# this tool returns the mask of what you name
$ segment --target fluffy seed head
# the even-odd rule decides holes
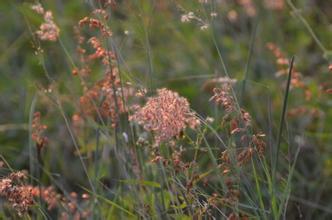
[[[136,108],[136,112],[130,117],[130,120],[135,121],[144,127],[145,130],[154,132],[156,144],[158,144],[161,142],[170,140],[173,137],[178,135],[187,127],[195,128],[200,123],[197,119],[192,111],[190,110],[189,103],[186,98],[179,96],[179,94],[170,90],[164,88],[157,90],[157,96],[149,98],[145,106]]]

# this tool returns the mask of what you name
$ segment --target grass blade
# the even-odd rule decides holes
[[[276,152],[275,164],[274,169],[273,176],[275,179],[275,176],[278,164],[279,154],[281,142],[281,139],[284,126],[285,119],[287,108],[289,94],[293,68],[294,62],[294,55],[291,59],[290,66],[289,70],[287,83],[286,90],[283,102],[283,106],[282,113],[280,121],[279,129],[278,134]]]

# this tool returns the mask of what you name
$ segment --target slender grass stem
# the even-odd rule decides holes
[[[299,9],[297,9],[291,0],[287,0],[288,5],[290,6],[294,13],[299,19],[307,29],[310,34],[314,40],[317,44],[324,54],[325,56],[328,52],[328,51],[319,39],[304,17],[300,14]]]
[[[273,214],[275,219],[278,219],[279,213],[277,206],[277,197],[276,192],[277,194],[276,183],[276,175],[278,167],[279,155],[280,148],[282,135],[284,127],[285,120],[287,107],[290,88],[292,76],[293,67],[294,63],[294,55],[291,59],[287,82],[286,89],[283,102],[283,106],[279,127],[276,149],[276,155],[274,163],[274,165],[272,168],[272,188],[270,188],[272,196],[271,202]]]
[[[289,71],[288,76],[287,84],[284,98],[283,102],[283,106],[282,113],[280,121],[278,135],[277,139],[276,152],[275,164],[274,169],[273,176],[275,179],[275,176],[278,164],[279,154],[281,142],[282,134],[283,131],[286,114],[288,101],[289,94],[292,76],[293,67],[294,63],[294,55],[291,59]]]
[[[258,25],[258,20],[255,24],[254,28],[252,32],[250,43],[249,53],[248,56],[247,63],[246,63],[244,75],[242,84],[241,93],[241,103],[243,103],[244,96],[246,87],[246,84],[248,79],[249,73],[249,69],[253,54],[255,43],[257,33]]]

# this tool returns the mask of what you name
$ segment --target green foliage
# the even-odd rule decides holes
[[[82,112],[80,98],[104,76],[105,67],[99,62],[91,64],[91,73],[86,81],[72,74],[73,70],[82,66],[80,56],[77,52],[77,40],[74,29],[80,19],[92,15],[93,10],[100,7],[100,1],[69,1],[55,0],[43,2],[44,8],[53,12],[55,22],[60,27],[60,38],[55,42],[40,41],[35,34],[44,18],[31,10],[32,1],[0,1],[0,48],[2,52],[0,56],[0,126],[1,162],[6,161],[15,170],[27,170],[29,174],[28,182],[36,186],[53,185],[58,193],[69,199],[70,192],[87,193],[90,197],[88,204],[78,205],[77,209],[92,210],[89,219],[204,219],[213,216],[219,219],[234,215],[256,219],[295,219],[303,216],[307,219],[329,219],[332,215],[331,185],[332,165],[332,124],[331,95],[324,92],[332,87],[330,66],[332,62],[331,4],[326,1],[286,0],[282,10],[273,10],[264,6],[264,1],[254,1],[255,16],[248,15],[247,8],[236,1],[222,1],[208,0],[206,4],[196,1],[115,1],[117,5],[107,9],[110,15],[106,23],[112,29],[112,37],[103,41],[116,55],[116,64],[124,87],[130,83],[134,90],[146,89],[145,97],[153,96],[158,88],[168,88],[187,98],[201,121],[201,126],[195,130],[187,129],[170,143],[163,143],[159,146],[153,145],[154,135],[132,121],[128,121],[131,110],[121,115],[120,126],[112,127],[112,119],[101,116],[86,117],[83,125],[75,126],[73,116]],[[250,146],[242,146],[241,137],[231,134],[233,114],[239,114],[242,108],[251,115],[252,124],[246,135],[265,134],[266,150],[263,156],[255,154],[242,166],[238,165],[237,153]],[[300,72],[304,87],[291,84],[287,99],[283,99],[286,90],[287,74],[276,76],[281,69],[274,54],[265,46],[270,41],[279,47],[286,59],[295,56],[295,72]],[[237,80],[231,91],[237,107],[231,115],[208,99],[213,95],[212,88],[222,85],[212,80],[221,77],[229,77]],[[43,124],[47,125],[46,135],[50,143],[38,153],[31,138],[33,113],[37,111],[41,112]],[[47,211],[45,202],[37,200],[32,212],[23,218],[60,218],[61,210]],[[0,218],[18,217],[10,214],[11,208],[1,200]],[[233,203],[221,202],[234,189],[240,192],[239,200]],[[222,166],[222,154],[226,150],[230,155],[230,176]],[[177,170],[176,154],[181,151],[181,162],[187,165],[185,170]],[[133,103],[144,105],[147,101],[138,102],[136,96],[127,101],[128,108]],[[5,177],[10,171],[6,165],[0,168],[0,178]],[[98,36],[98,31],[84,30],[85,37]],[[99,107],[105,97],[98,97],[93,107]],[[195,15],[184,23],[182,18],[191,12]],[[229,178],[235,183],[230,187],[226,184]],[[208,116],[214,118],[213,123],[205,120]],[[159,156],[167,160],[155,160]]]

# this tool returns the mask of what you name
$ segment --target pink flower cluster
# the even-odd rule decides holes
[[[28,189],[24,186],[20,184],[20,182],[27,178],[26,173],[20,171],[18,172],[12,173],[8,176],[3,178],[0,178],[0,197],[6,199],[17,212],[19,216],[21,216],[28,211],[28,210],[34,203],[32,194],[30,189]]]
[[[40,40],[47,41],[56,41],[59,37],[60,30],[56,24],[55,24],[52,12],[50,11],[45,11],[41,4],[37,4],[32,6],[32,9],[39,14],[43,15],[44,19],[44,23],[41,24],[38,31],[36,31],[36,33]]]
[[[186,98],[182,97],[177,93],[164,88],[157,90],[157,96],[149,98],[145,106],[141,107],[136,107],[136,111],[130,118],[130,120],[135,121],[139,124],[142,125],[145,130],[154,132],[155,138],[155,144],[157,145],[162,142],[167,141],[174,137],[178,135],[187,127],[194,128],[200,124],[199,120],[196,118],[194,113],[190,109],[189,103]]]

